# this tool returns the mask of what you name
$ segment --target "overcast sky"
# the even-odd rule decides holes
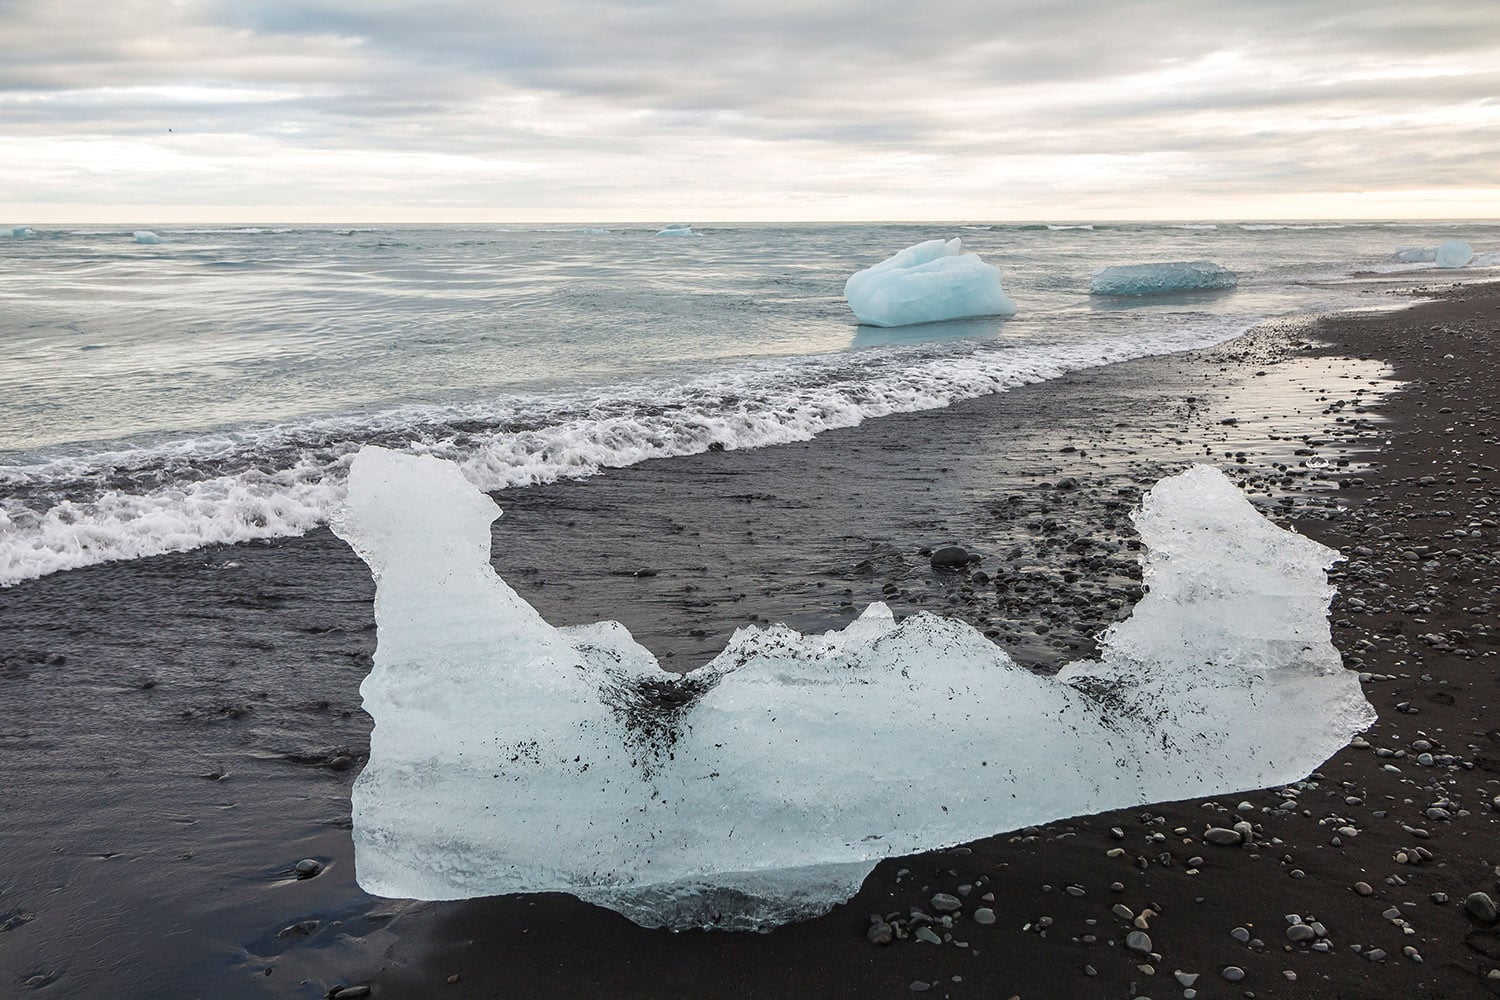
[[[684,221],[794,219],[1092,219],[1129,218],[1500,217],[1500,0],[864,0],[674,0],[585,4],[579,0],[323,0],[0,0],[0,223],[96,221]]]

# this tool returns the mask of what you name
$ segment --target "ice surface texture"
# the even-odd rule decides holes
[[[1435,249],[1434,258],[1438,268],[1460,268],[1469,264],[1475,256],[1470,244],[1460,240],[1452,239],[1439,244]]]
[[[1238,282],[1237,276],[1231,271],[1217,264],[1206,261],[1192,261],[1118,266],[1105,268],[1092,275],[1090,294],[1106,296],[1145,296],[1235,288]]]
[[[846,282],[844,294],[861,324],[883,327],[893,327],[979,316],[1013,316],[1018,307],[1003,291],[999,269],[982,261],[976,254],[964,253],[960,239],[933,240],[912,246],[875,265],[852,275]]]
[[[162,238],[154,232],[150,231],[135,231],[133,234],[135,242],[139,244],[158,244],[164,242]]]
[[[658,231],[656,235],[661,236],[693,236],[698,235],[689,225],[683,224],[672,224]]]
[[[1221,472],[1201,465],[1156,485],[1137,514],[1150,590],[1129,619],[1107,631],[1101,660],[1070,664],[1054,679],[1027,672],[969,625],[923,613],[898,622],[876,603],[842,631],[807,637],[781,626],[741,628],[712,662],[685,676],[670,674],[616,622],[554,629],[494,572],[489,561],[496,506],[449,462],[366,447],[352,463],[348,502],[334,528],[372,568],[379,644],[361,695],[375,721],[369,762],[353,788],[353,832],[359,885],[378,896],[448,899],[517,892],[562,891],[614,909],[644,926],[758,928],[815,915],[852,896],[879,860],[1084,813],[1280,784],[1303,777],[1375,718],[1354,674],[1343,670],[1326,621],[1333,551],[1265,521]]]

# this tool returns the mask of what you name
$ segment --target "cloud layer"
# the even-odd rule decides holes
[[[158,218],[393,219],[1074,218],[1304,215],[1500,216],[1500,5],[1453,0],[1422,4],[1346,0],[969,2],[759,0],[519,4],[183,0],[0,0],[0,130],[12,148],[0,162],[0,210],[36,218],[122,218],[150,210]]]

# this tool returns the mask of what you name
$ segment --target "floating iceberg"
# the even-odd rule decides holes
[[[139,244],[158,244],[164,242],[162,238],[157,234],[151,231],[135,231],[133,234],[135,242]]]
[[[1375,718],[1329,638],[1326,570],[1338,554],[1263,519],[1222,473],[1202,465],[1156,484],[1136,514],[1150,590],[1128,619],[1105,633],[1101,660],[1072,663],[1053,679],[1024,670],[969,625],[922,612],[899,623],[878,603],[842,630],[806,637],[784,626],[741,628],[715,660],[687,675],[670,674],[616,622],[555,629],[512,590],[490,567],[491,525],[499,509],[449,462],[367,447],[356,456],[335,530],[368,563],[376,582],[377,652],[360,692],[375,723],[369,762],[353,787],[353,830],[358,884],[375,895],[432,900],[558,890],[613,909],[646,926],[757,929],[819,914],[853,895],[879,860],[1084,813],[1286,783],[1306,775]]]
[[[1500,266],[1500,252],[1491,252],[1493,253],[1480,254],[1473,257],[1469,266],[1476,267],[1491,267]]]
[[[1474,253],[1470,244],[1461,240],[1451,239],[1440,244],[1435,248],[1434,257],[1437,267],[1447,269],[1463,268],[1474,259]]]
[[[11,228],[10,237],[20,239],[32,237],[36,235],[35,231],[31,228],[26,226],[19,226]]]
[[[1013,316],[1018,307],[1003,291],[999,269],[982,261],[977,255],[963,252],[961,239],[931,240],[908,248],[871,267],[855,273],[846,282],[844,294],[859,321],[870,326],[893,327],[979,316]]]
[[[1464,241],[1452,239],[1433,247],[1399,247],[1392,256],[1395,260],[1405,263],[1434,263],[1440,268],[1452,269],[1465,267],[1476,260],[1472,247]]]
[[[1147,296],[1209,290],[1231,289],[1237,286],[1237,276],[1231,271],[1217,264],[1206,261],[1194,261],[1118,266],[1104,268],[1093,275],[1089,294],[1105,296]]]
[[[688,224],[672,224],[662,229],[655,234],[659,236],[692,236],[697,235]]]
[[[1392,256],[1394,260],[1405,263],[1413,263],[1434,262],[1436,258],[1436,247],[1417,247],[1399,246]]]

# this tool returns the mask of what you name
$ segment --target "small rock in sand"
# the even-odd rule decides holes
[[[1497,904],[1486,892],[1477,891],[1468,895],[1465,900],[1465,908],[1469,914],[1482,923],[1494,923],[1500,920],[1500,910],[1497,910]]]

